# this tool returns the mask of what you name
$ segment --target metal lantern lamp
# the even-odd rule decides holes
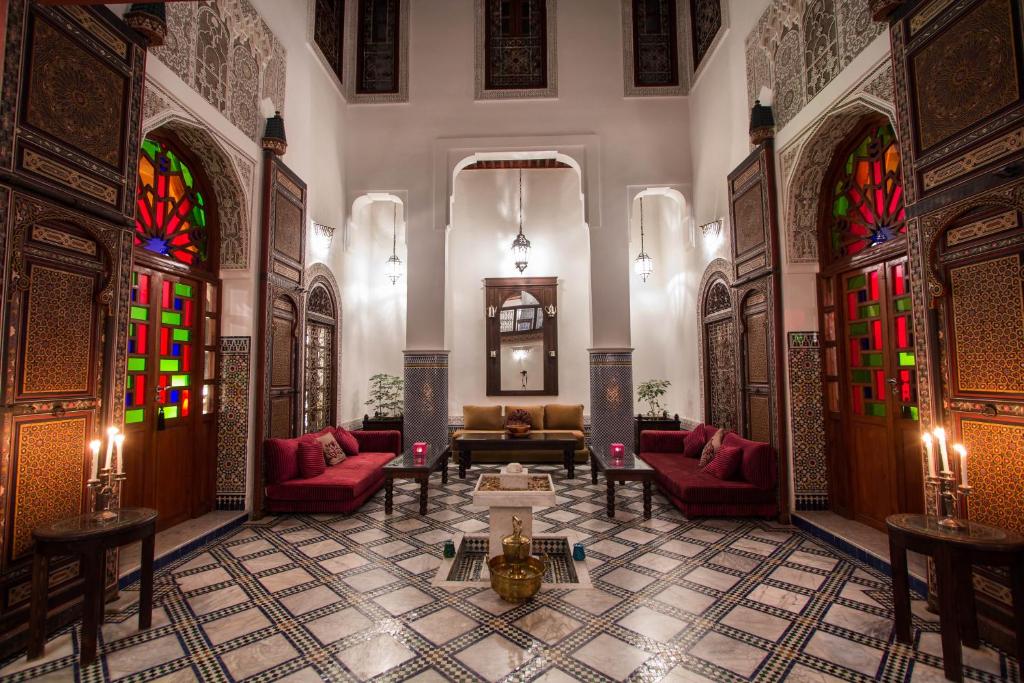
[[[392,255],[387,259],[384,272],[394,286],[403,274],[403,263],[397,255],[396,245],[397,241],[397,203],[394,204],[393,225],[393,246]]]
[[[646,282],[648,277],[653,273],[653,259],[646,252],[644,248],[644,225],[643,198],[641,195],[640,200],[640,218],[641,240],[641,249],[639,254],[634,261],[634,272],[641,277],[642,281]]]
[[[523,232],[522,209],[522,171],[520,168],[519,177],[519,232],[512,244],[512,254],[515,266],[521,274],[528,266],[530,250],[530,242],[525,236]]]

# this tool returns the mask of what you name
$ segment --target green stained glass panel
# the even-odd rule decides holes
[[[885,417],[886,413],[886,406],[882,403],[867,403],[865,406],[865,411],[867,415],[878,417]]]
[[[181,324],[181,314],[173,311],[163,311],[161,314],[161,319],[164,325],[174,325],[176,326]]]
[[[187,387],[189,384],[189,375],[173,375],[171,378],[171,387]]]
[[[851,337],[866,336],[868,333],[868,322],[859,322],[849,324],[849,333]]]
[[[138,408],[140,409],[130,409],[125,412],[125,422],[129,424],[138,423],[144,421],[144,409]]]
[[[871,384],[872,380],[870,371],[866,370],[855,370],[857,369],[851,371],[851,376],[854,383],[863,384]]]
[[[847,291],[853,291],[864,288],[866,285],[866,277],[864,274],[860,274],[849,279],[846,286]]]
[[[127,370],[130,372],[144,372],[146,369],[146,358],[132,357],[127,359]]]
[[[190,339],[190,330],[181,328],[177,328],[172,331],[172,336],[174,341],[188,342]]]
[[[859,312],[861,318],[874,318],[880,315],[880,304],[872,304],[870,305],[861,306]]]
[[[180,362],[176,359],[161,359],[160,362],[159,368],[161,372],[178,372],[180,367]]]
[[[145,307],[132,305],[130,309],[130,317],[135,320],[139,320],[144,321],[148,320],[148,309]]]
[[[874,367],[881,367],[883,364],[883,357],[881,353],[862,353],[861,357],[863,366]]]
[[[915,364],[915,354],[912,352],[899,352],[899,365],[902,367],[913,367]]]
[[[174,291],[175,295],[186,298],[191,298],[193,295],[193,288],[191,285],[179,282],[174,284]]]
[[[909,297],[903,297],[905,298],[896,299],[895,303],[897,311],[910,311],[912,308],[912,299]]]
[[[178,406],[167,406],[163,408],[164,416],[167,419],[174,419],[178,417]]]

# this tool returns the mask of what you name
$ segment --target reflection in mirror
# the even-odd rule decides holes
[[[502,304],[499,321],[501,391],[538,391],[544,389],[544,312],[540,301],[527,291],[522,291],[517,295],[508,297]]]

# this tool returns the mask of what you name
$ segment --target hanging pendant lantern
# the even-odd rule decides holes
[[[520,273],[524,272],[528,265],[530,250],[530,242],[525,236],[523,232],[522,209],[522,171],[520,168],[519,175],[519,232],[512,244],[512,254],[515,266]]]
[[[386,260],[385,273],[390,280],[392,285],[397,284],[403,273],[403,263],[397,255],[396,247],[397,233],[397,202],[394,203],[393,222],[393,254]]]
[[[643,282],[646,282],[648,277],[653,273],[653,259],[646,252],[644,248],[644,225],[643,198],[641,195],[640,200],[640,218],[641,240],[641,249],[639,254],[634,261],[634,270],[636,274],[640,276]]]

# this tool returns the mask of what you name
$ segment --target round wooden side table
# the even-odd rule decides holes
[[[977,648],[980,643],[971,568],[975,564],[1009,567],[1014,624],[1017,637],[1016,657],[1024,677],[1024,537],[1013,532],[970,521],[962,529],[951,529],[939,525],[939,517],[906,513],[889,516],[886,521],[889,536],[896,635],[899,642],[911,644],[911,612],[907,568],[907,550],[930,555],[935,564],[944,670],[947,680],[963,681],[961,642],[968,647]]]
[[[96,659],[98,629],[103,622],[105,571],[105,551],[141,540],[141,582],[138,624],[140,630],[150,628],[152,618],[154,553],[157,511],[149,508],[122,508],[106,512],[93,512],[66,519],[33,530],[34,546],[29,641],[27,656],[29,660],[42,656],[45,648],[48,589],[49,558],[55,556],[78,556],[81,560],[81,574],[84,578],[80,659],[82,666],[90,664]]]

